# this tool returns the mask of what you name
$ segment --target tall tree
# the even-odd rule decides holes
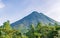
[[[3,24],[4,29],[11,30],[12,29],[10,25],[10,22],[8,21],[4,23]]]

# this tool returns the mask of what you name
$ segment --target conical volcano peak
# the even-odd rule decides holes
[[[47,24],[48,25],[50,23],[50,24],[55,24],[56,22],[56,21],[50,18],[44,14],[44,13],[38,12],[37,11],[34,11],[30,14],[25,17],[11,24],[12,28],[17,29],[17,30],[20,30],[21,32],[25,32],[26,33],[27,29],[30,29],[30,26],[32,24],[34,25],[34,27],[37,26],[37,25],[39,22],[42,22],[43,25],[46,25]],[[20,29],[19,28],[20,28]],[[21,28],[22,28],[22,29]],[[23,28],[24,28],[24,29]],[[23,29],[23,30],[22,30]],[[26,29],[26,30],[25,30]]]
[[[32,14],[38,14],[45,15],[42,13],[40,13],[36,11],[33,11]]]
[[[35,16],[39,16],[37,17],[42,16],[46,16],[44,14],[36,11],[34,11],[29,15]]]
[[[36,11],[33,11],[32,14],[40,14]]]

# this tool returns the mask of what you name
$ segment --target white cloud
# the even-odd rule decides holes
[[[60,22],[60,2],[58,3],[56,3],[53,5],[51,7],[48,11],[49,14],[48,15],[54,19]]]
[[[3,23],[7,21],[7,18],[6,17],[2,17],[1,19],[0,17],[0,26],[4,24]]]
[[[0,0],[0,9],[5,7],[5,4],[1,1],[3,0]]]
[[[0,8],[4,8],[5,6],[5,4],[1,3],[0,4]]]

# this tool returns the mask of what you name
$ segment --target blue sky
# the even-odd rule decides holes
[[[8,20],[10,20],[11,23],[23,18],[24,17],[31,13],[32,11],[36,11],[41,12],[50,17],[50,18],[54,18],[53,19],[60,22],[60,0],[0,0],[0,23],[2,26],[2,23]]]

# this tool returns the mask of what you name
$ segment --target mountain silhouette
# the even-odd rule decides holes
[[[33,12],[22,19],[15,22],[11,24],[12,27],[16,29],[18,29],[22,28],[22,29],[27,27],[27,28],[32,24],[37,25],[37,23],[41,22],[45,24],[52,23],[50,24],[54,24],[56,21],[50,18],[42,13],[41,13],[34,11]]]
[[[47,24],[48,23],[52,23],[52,24],[56,22],[56,21],[50,18],[42,13],[39,13],[35,11],[32,12],[32,13],[22,19],[15,22],[10,25],[14,26],[18,25],[16,26],[23,24],[24,26],[28,26],[32,24],[36,25],[39,21],[40,22]]]

